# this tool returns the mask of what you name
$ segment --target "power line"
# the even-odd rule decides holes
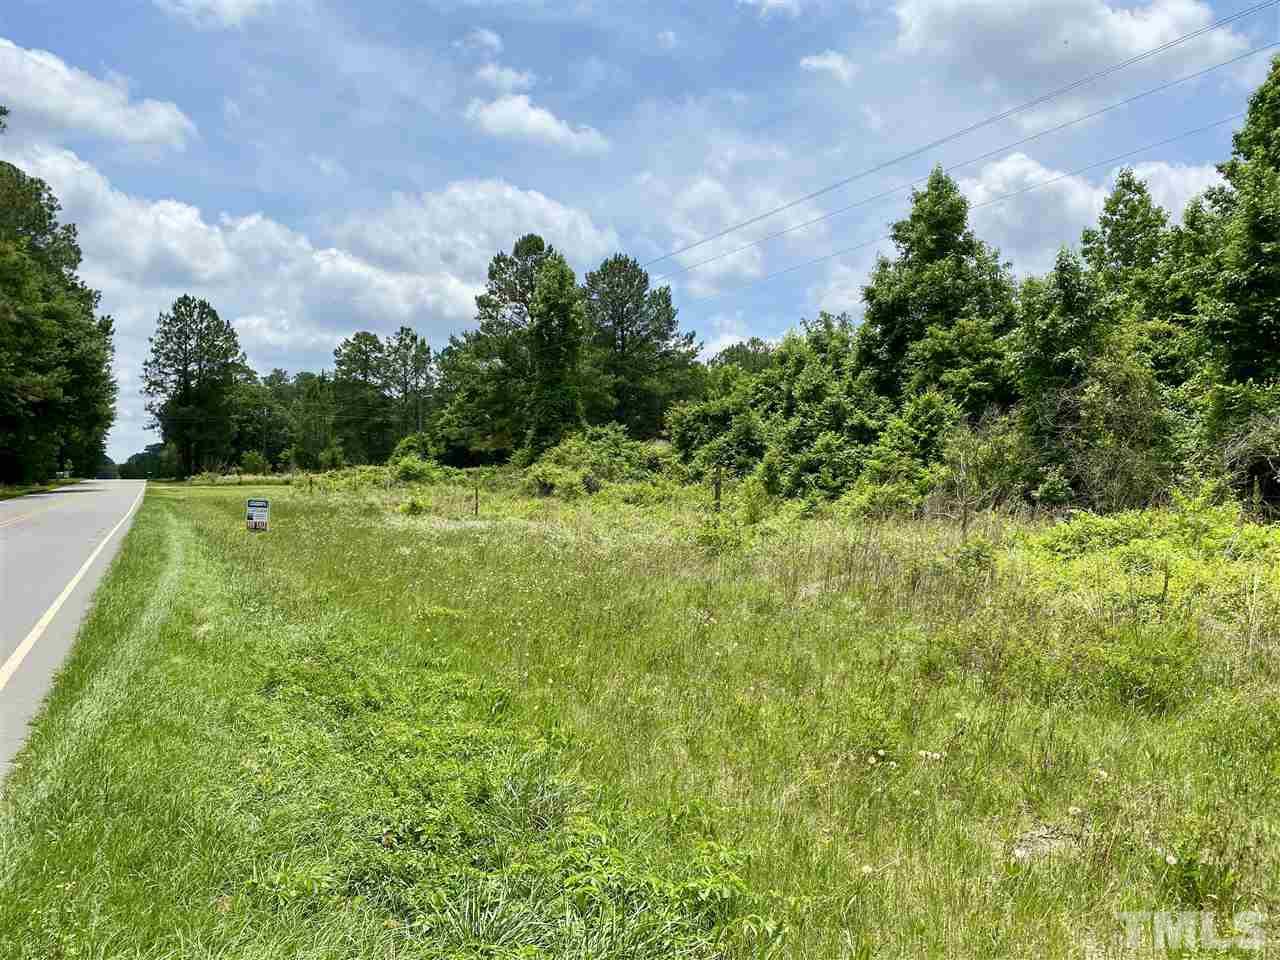
[[[1184,83],[1200,78],[1214,71],[1237,63],[1261,53],[1280,47],[1280,40],[1254,49],[1238,56],[1152,88],[1094,111],[944,168],[946,173],[974,164],[1089,120]],[[805,221],[771,233],[727,251],[655,277],[654,282],[670,279],[827,220],[874,202],[899,194],[928,180],[926,175],[900,186],[872,195]]]
[[[1156,149],[1204,132],[1245,117],[1245,111],[1235,114],[1157,142],[1098,161],[1018,190],[972,205],[970,209],[979,209],[1007,201],[1080,174],[1127,159],[1150,150]],[[743,291],[796,271],[828,261],[891,239],[891,235],[883,235],[788,267],[726,291],[722,291],[697,299],[701,301],[712,300]]]
[[[646,262],[643,266],[648,267],[699,247],[743,228],[749,226],[909,159],[917,157],[933,149],[1045,103],[1118,72],[1132,65],[1160,54],[1245,17],[1278,6],[1280,0],[1265,0],[1255,5],[1096,72],[1069,84],[982,120],[774,208],[742,221]]]

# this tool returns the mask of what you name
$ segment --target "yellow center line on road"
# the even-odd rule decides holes
[[[13,525],[21,521],[55,508],[66,501],[59,500],[37,509],[12,517],[0,521],[0,529]]]
[[[52,505],[46,507],[0,521],[0,529],[17,523],[21,521],[52,509]]]
[[[146,487],[144,482],[143,487],[125,514],[97,545],[88,558],[13,653],[0,667],[0,691],[2,691],[73,591],[84,577],[94,562],[114,536],[126,523],[142,500]]]

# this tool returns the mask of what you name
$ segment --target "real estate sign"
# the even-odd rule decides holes
[[[269,499],[247,499],[246,516],[247,530],[267,530],[269,519]]]

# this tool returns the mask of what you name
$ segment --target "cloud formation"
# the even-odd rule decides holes
[[[785,14],[796,17],[801,11],[801,0],[737,0],[739,5],[757,8],[761,17],[767,17],[774,14]]]
[[[535,83],[535,77],[531,72],[521,71],[495,63],[487,63],[478,68],[475,75],[477,80],[503,93],[509,93],[532,88]]]
[[[828,50],[822,53],[803,57],[800,61],[801,69],[811,72],[828,74],[845,86],[850,86],[859,69],[846,55],[834,50]]]
[[[559,147],[576,154],[600,154],[609,151],[610,143],[597,129],[586,125],[572,126],[555,116],[550,110],[536,105],[524,94],[503,95],[492,101],[472,100],[463,114],[473,126],[491,136],[534,142]]]
[[[1048,270],[1059,247],[1077,243],[1082,230],[1096,222],[1119,170],[1113,170],[1098,183],[1081,176],[1068,176],[1020,152],[984,166],[976,176],[959,180],[974,209],[970,218],[979,237],[997,246],[1005,258],[1012,260],[1020,274]],[[1146,182],[1154,200],[1168,211],[1172,220],[1178,220],[1189,199],[1221,180],[1213,165],[1186,165],[1154,160],[1133,166],[1135,174]],[[1000,199],[1029,187],[1037,188],[1008,200]]]
[[[32,130],[54,139],[87,134],[124,144],[182,150],[197,133],[195,125],[173,102],[131,98],[126,78],[114,74],[102,79],[71,66],[49,51],[23,48],[0,37],[0,91],[12,111],[11,120],[16,130]]]
[[[455,42],[454,46],[463,50],[491,55],[500,54],[504,48],[503,40],[499,34],[489,28],[475,28],[460,40]]]
[[[217,28],[238,27],[248,20],[265,12],[275,4],[276,0],[152,0],[155,5],[171,15],[184,19],[200,28]]]

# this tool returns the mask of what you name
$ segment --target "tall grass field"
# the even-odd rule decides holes
[[[704,489],[652,495],[623,487],[569,500],[453,480],[402,487],[326,482],[273,487],[153,485],[0,800],[0,958],[659,958],[1080,957],[1266,954],[1246,933],[1280,937],[1280,529],[1250,523],[1235,506],[1188,498],[1160,511],[1052,518],[872,521],[727,490],[719,512]],[[1196,916],[1179,944],[1122,915]],[[245,530],[244,497],[271,497],[271,530]]]

